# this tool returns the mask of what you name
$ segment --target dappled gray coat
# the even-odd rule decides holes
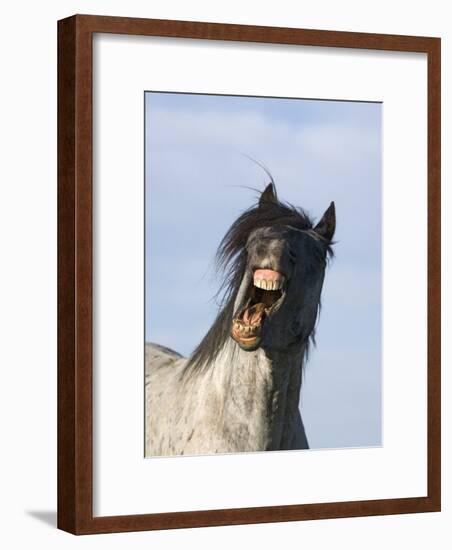
[[[303,210],[279,202],[273,181],[261,195],[259,203],[242,214],[232,225],[221,242],[218,252],[218,264],[226,270],[224,300],[216,320],[192,356],[186,360],[176,352],[155,344],[146,344],[145,359],[146,364],[145,405],[146,456],[185,455],[309,448],[299,409],[302,369],[317,318],[327,258],[331,253],[331,245],[335,227],[335,210],[333,202],[315,226]]]

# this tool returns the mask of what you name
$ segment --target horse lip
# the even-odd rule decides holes
[[[241,335],[235,328],[236,321],[240,321],[242,315],[245,311],[250,305],[252,300],[250,296],[243,304],[239,309],[237,314],[233,318],[231,325],[230,335],[244,351],[255,351],[260,345],[261,340],[262,336],[262,328],[265,321],[265,313],[261,323],[258,327],[256,324],[255,328],[259,330],[258,334],[255,334],[251,336],[246,336],[242,333]]]
[[[256,336],[247,338],[240,336],[235,333],[234,328],[232,328],[231,333],[232,338],[236,341],[243,350],[248,351],[252,351],[256,350],[259,346],[261,341],[261,335]]]
[[[263,335],[265,326],[271,318],[274,313],[276,313],[284,301],[286,294],[287,293],[283,290],[280,298],[271,306],[265,309],[265,313],[261,322],[259,334],[247,337],[242,334],[240,334],[235,330],[234,323],[235,320],[239,320],[243,313],[249,306],[251,302],[251,298],[247,299],[238,310],[238,313],[233,318],[230,334],[232,338],[236,341],[241,348],[246,351],[254,351],[260,347]]]

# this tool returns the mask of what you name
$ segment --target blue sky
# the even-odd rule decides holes
[[[208,329],[217,311],[214,296],[221,281],[216,278],[213,261],[216,249],[226,230],[241,212],[253,204],[257,195],[251,188],[262,190],[268,181],[262,170],[243,155],[249,155],[268,166],[274,177],[280,198],[302,207],[318,219],[333,199],[336,203],[337,217],[335,256],[327,271],[322,299],[322,311],[317,330],[317,347],[312,352],[307,366],[302,393],[301,409],[311,448],[379,445],[381,441],[381,131],[382,105],[377,103],[179,94],[148,92],[146,98],[146,339],[172,348],[188,356]]]

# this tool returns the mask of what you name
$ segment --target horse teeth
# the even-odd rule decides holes
[[[254,279],[254,286],[265,290],[279,290],[283,288],[285,281],[285,277],[282,276],[282,277],[275,280],[258,279],[258,278]]]
[[[285,282],[285,278],[282,278],[277,280],[256,279],[255,278],[253,282],[255,287],[260,288],[266,290],[279,290],[283,288]]]

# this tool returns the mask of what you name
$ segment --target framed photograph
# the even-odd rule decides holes
[[[78,15],[58,21],[58,528],[81,534],[440,511],[440,38]]]

